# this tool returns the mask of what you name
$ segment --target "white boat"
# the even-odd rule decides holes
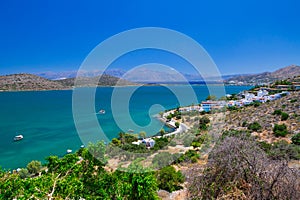
[[[72,153],[72,151],[73,150],[69,149],[67,151],[68,154]]]
[[[14,141],[18,141],[23,139],[23,135],[18,135],[14,137]]]
[[[105,110],[102,109],[97,113],[101,114],[105,114]]]

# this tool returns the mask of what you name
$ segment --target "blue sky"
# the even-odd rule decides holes
[[[138,0],[134,1],[127,0],[119,1],[78,1],[34,0],[22,1],[10,0],[0,2],[0,74],[11,74],[9,73],[77,70],[81,63],[91,50],[102,41],[115,34],[129,29],[148,26],[169,28],[183,33],[193,38],[203,46],[214,60],[222,74],[247,73],[270,71],[292,64],[300,64],[300,19],[299,14],[300,4],[298,0],[276,1],[258,1],[254,0],[234,1],[202,1],[198,0],[186,1],[153,0],[149,1]],[[142,56],[137,52],[132,58],[141,63],[151,61],[151,52],[147,52]],[[130,59],[123,59],[125,62],[117,62],[120,67],[132,64]],[[182,61],[181,71],[185,71],[185,65]],[[161,59],[169,57],[161,55]],[[152,57],[157,57],[154,51]]]

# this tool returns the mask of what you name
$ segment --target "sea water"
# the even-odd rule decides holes
[[[82,134],[77,131],[74,120],[72,110],[72,90],[65,90],[61,91],[41,91],[19,92],[0,92],[0,165],[4,169],[13,169],[26,166],[29,161],[36,160],[44,161],[46,156],[53,155],[63,156],[67,149],[77,150],[81,145],[87,143],[82,141]],[[100,133],[97,127],[87,127],[91,135],[96,138],[104,133],[104,136],[108,141],[117,136],[120,131],[126,132],[133,127],[131,123],[138,125],[133,128],[134,133],[138,133],[145,130],[148,136],[154,135],[162,128],[168,129],[159,120],[155,119],[154,115],[162,111],[180,106],[199,103],[207,97],[209,93],[208,88],[204,85],[196,85],[191,88],[195,91],[197,102],[191,102],[188,94],[189,86],[178,85],[176,86],[157,86],[131,87],[118,87],[113,103],[112,101],[112,95],[116,91],[116,87],[98,87],[93,97],[95,103],[94,108],[94,112],[89,114],[97,119],[103,132]],[[225,86],[227,94],[237,93],[250,88],[250,86]],[[127,105],[130,115],[126,115],[122,112],[118,112],[118,106],[122,108]],[[24,140],[13,142],[14,135],[23,134]],[[134,91],[129,99],[124,97],[130,91]],[[100,110],[105,110],[105,114],[96,114]],[[128,128],[120,127],[120,124],[128,124]],[[82,116],[79,120],[85,120],[90,118]],[[218,89],[222,86],[211,86]],[[96,142],[93,138],[92,142]]]

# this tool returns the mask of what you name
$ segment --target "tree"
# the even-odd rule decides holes
[[[28,178],[30,175],[29,171],[27,170],[29,169],[23,168],[21,169],[20,169],[18,173],[20,177],[20,178],[25,179],[23,178]]]
[[[208,98],[207,96],[206,100],[210,100],[215,101],[217,99],[215,95],[208,95]]]
[[[165,135],[165,130],[164,129],[160,129],[160,134],[161,136]]]
[[[176,129],[177,128],[179,128],[180,123],[179,122],[175,122]]]
[[[227,97],[225,96],[223,96],[219,98],[219,100],[224,101],[228,100],[227,99]]]
[[[161,189],[166,190],[170,192],[176,191],[177,190],[182,189],[181,183],[185,182],[184,181],[184,177],[180,171],[176,171],[174,167],[172,166],[166,166],[157,172],[157,177],[158,187]]]
[[[119,139],[115,138],[112,139],[112,144],[117,145],[115,146],[120,146],[121,145],[121,141]]]
[[[207,117],[205,116],[199,119],[199,123],[206,124],[210,123],[210,119]]]
[[[32,174],[36,174],[40,172],[42,166],[40,161],[39,161],[33,160],[35,161],[30,161],[32,162],[28,163],[27,168],[28,172]]]
[[[146,132],[145,131],[141,131],[139,134],[140,137],[142,138],[146,138]]]
[[[145,200],[158,200],[157,189],[158,191],[157,183],[154,172],[149,171],[149,169],[143,167],[139,162],[139,160],[135,160],[137,161],[132,162],[127,169],[122,169],[118,170],[114,173],[118,178],[118,182],[116,190],[119,191],[119,195],[116,195],[120,198],[112,198],[115,199],[121,199],[134,200],[138,199]]]
[[[295,134],[292,138],[292,142],[293,144],[300,145],[300,133]]]

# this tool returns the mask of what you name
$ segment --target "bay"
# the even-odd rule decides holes
[[[24,167],[32,160],[37,160],[44,161],[45,157],[52,155],[64,156],[67,149],[77,150],[81,145],[87,143],[82,141],[82,134],[78,132],[75,126],[72,110],[72,90],[65,90],[61,91],[41,91],[19,92],[0,92],[0,166],[4,169],[15,169],[19,167]],[[97,88],[94,98],[95,98],[94,112],[89,115],[97,118],[107,140],[110,140],[118,135],[121,130],[125,132],[133,127],[134,132],[146,131],[148,136],[156,134],[162,128],[168,129],[159,120],[155,119],[153,115],[165,110],[194,103],[198,103],[205,99],[209,93],[208,88],[204,85],[195,85],[191,87],[195,93],[197,98],[197,102],[193,102],[189,97],[189,86],[179,85],[174,86],[155,86],[133,87],[101,87]],[[227,94],[237,93],[250,88],[250,86],[224,86]],[[91,142],[95,142],[100,133],[97,127],[90,126],[86,128],[92,136]],[[17,142],[13,141],[14,136],[21,133],[25,138]],[[131,116],[129,116],[121,112],[124,107],[128,107]],[[127,93],[134,91],[128,100],[125,97]],[[95,114],[101,109],[105,110],[105,114]],[[222,86],[209,86],[217,91]],[[112,94],[117,94],[113,105],[112,102]],[[85,120],[83,115],[81,120]],[[221,94],[215,94],[217,97]],[[137,124],[134,127],[132,123]],[[125,128],[121,125],[125,124]],[[115,109],[116,112],[111,112]]]

